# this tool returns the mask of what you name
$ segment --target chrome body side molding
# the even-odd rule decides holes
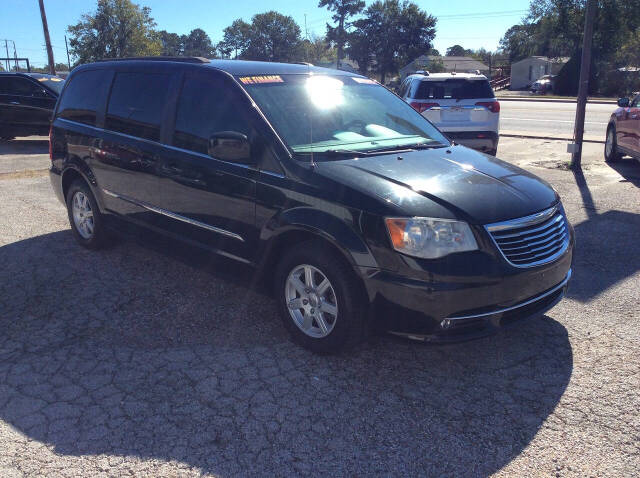
[[[102,191],[109,196],[117,198],[144,208],[148,210],[171,218],[183,222],[226,236],[244,242],[244,238],[238,234],[198,221],[162,208],[157,207],[139,200],[103,188]]]

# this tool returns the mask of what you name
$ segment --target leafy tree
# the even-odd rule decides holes
[[[357,20],[353,23],[356,28],[354,34],[370,42],[371,53],[375,56],[377,69],[384,84],[386,73],[396,72],[400,64],[405,64],[431,48],[435,33],[436,19],[422,10],[414,3],[404,0],[377,0],[364,10],[364,18]]]
[[[334,12],[332,17],[333,21],[337,23],[337,26],[333,27],[327,24],[327,38],[336,44],[337,50],[337,65],[339,69],[343,55],[343,51],[348,39],[346,29],[346,23],[347,19],[362,12],[366,3],[362,0],[320,0],[318,6],[325,7],[330,11]]]
[[[301,34],[300,29],[292,17],[283,15],[273,10],[265,13],[254,15],[250,25],[238,20],[225,29],[225,37],[219,46],[222,53],[228,55],[234,50],[238,51],[238,56],[244,59],[267,61],[280,61],[289,62],[299,60],[303,57]]]
[[[162,45],[155,30],[156,24],[151,16],[150,7],[141,7],[130,0],[98,0],[97,9],[94,13],[87,13],[82,15],[81,19],[77,24],[68,26],[68,30],[71,35],[70,42],[70,50],[79,63],[93,61],[103,58],[112,58],[149,55],[159,55],[162,51]]]
[[[445,72],[446,70],[444,63],[441,57],[440,57],[430,61],[427,68],[430,73],[436,73]]]
[[[331,62],[335,57],[335,49],[332,48],[326,37],[319,37],[312,35],[311,40],[304,39],[302,42],[304,53],[304,60],[313,64],[325,62]]]
[[[230,26],[225,28],[223,32],[223,40],[217,44],[217,48],[223,56],[228,57],[234,52],[234,58],[236,58],[245,51],[249,43],[249,33],[251,25],[240,19],[236,19]]]
[[[632,34],[629,37],[622,46],[617,55],[617,64],[618,64],[624,67],[640,67],[640,27]]]
[[[67,63],[63,63],[59,62],[54,64],[54,68],[56,72],[60,72],[69,71],[69,66]],[[42,73],[48,74],[50,71],[48,64],[46,64],[42,68],[34,67],[30,68],[33,72]],[[15,70],[15,67],[11,69]]]
[[[446,56],[466,56],[470,54],[472,50],[467,50],[465,49],[461,46],[457,44],[447,48],[446,52]]]
[[[502,39],[500,41],[500,49],[508,55],[510,61],[513,62],[518,61],[533,54],[534,49],[530,41],[529,31],[532,27],[522,24],[524,25],[515,25],[509,28]]]
[[[560,82],[570,92],[577,88],[581,43],[584,21],[586,0],[532,0],[528,14],[521,23],[510,28],[500,42],[501,48],[513,62],[531,55],[542,55],[552,57],[571,57],[573,61],[568,64]],[[599,0],[594,26],[592,54],[593,64],[590,89],[596,92],[599,87],[606,87],[606,73],[626,62],[621,55],[623,46],[632,38],[640,22],[640,0]]]
[[[215,49],[210,38],[205,31],[199,28],[196,28],[182,38],[184,56],[194,56],[198,57],[211,58],[215,57]]]
[[[159,40],[161,43],[161,54],[164,56],[178,56],[183,54],[183,40],[181,36],[175,33],[171,33],[163,30],[158,33]]]
[[[360,73],[366,75],[373,62],[374,51],[374,47],[367,34],[366,30],[362,28],[358,28],[353,32],[349,34],[349,44],[347,51],[351,59],[355,60],[358,64]]]

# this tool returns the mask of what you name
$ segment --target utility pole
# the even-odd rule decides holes
[[[66,35],[64,36],[65,40],[66,54],[67,54],[68,64],[69,71],[71,71],[71,69],[69,53],[67,39]]]
[[[39,4],[41,16],[46,47],[48,59],[49,67],[49,72],[51,75],[55,75],[55,67],[53,53],[51,45],[48,27],[44,5],[43,0],[39,0]]]
[[[571,168],[578,171],[581,167],[581,161],[585,115],[589,84],[590,73],[593,27],[597,6],[597,0],[587,0],[585,18],[585,24],[583,41],[579,84],[573,144],[569,145],[569,150],[572,154]]]
[[[7,58],[5,61],[6,67],[6,71],[10,71],[9,61],[8,44],[8,40],[5,39],[4,42],[5,42],[6,58]]]

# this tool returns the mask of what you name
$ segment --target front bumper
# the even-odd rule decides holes
[[[508,326],[518,321],[533,317],[540,316],[553,307],[563,298],[567,290],[572,274],[571,268],[564,280],[555,286],[540,294],[512,306],[487,312],[468,315],[453,316],[442,320],[439,325],[439,329],[430,334],[414,334],[406,332],[389,331],[390,333],[415,340],[434,342],[452,342],[475,338],[493,334],[503,327]]]
[[[440,270],[432,265],[420,272],[426,266],[416,266],[410,274],[406,269],[401,273],[382,271],[369,275],[365,282],[373,307],[377,327],[395,334],[427,341],[457,341],[493,333],[500,327],[526,317],[543,314],[557,303],[565,294],[571,275],[574,236],[571,228],[570,241],[564,254],[552,262],[529,268],[519,268],[509,265],[504,259],[479,253],[451,257]]]

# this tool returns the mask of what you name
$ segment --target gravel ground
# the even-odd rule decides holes
[[[543,317],[528,321],[491,338],[445,346],[432,346],[381,336],[347,354],[319,358],[290,343],[280,323],[272,299],[254,287],[250,272],[169,244],[122,240],[109,249],[91,253],[73,243],[64,208],[55,200],[46,175],[46,143],[0,145],[0,476],[242,476],[255,475],[542,476],[637,476],[640,468],[640,291],[640,165],[630,160],[613,169],[601,162],[601,146],[586,146],[584,174],[577,177],[562,168],[564,143],[503,138],[499,154],[545,178],[559,191],[578,237],[573,279],[568,297]]]

